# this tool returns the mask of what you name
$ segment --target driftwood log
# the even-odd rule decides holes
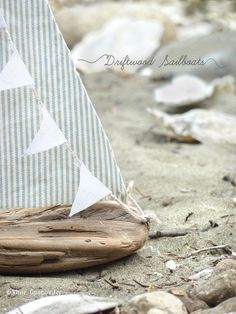
[[[70,206],[62,206],[60,205],[48,208],[34,209],[19,209],[4,211],[0,212],[0,273],[7,274],[42,273],[65,271],[78,269],[92,266],[107,263],[129,255],[133,253],[143,246],[148,235],[148,226],[142,223],[132,216],[119,204],[113,201],[98,203],[78,215],[68,218]]]

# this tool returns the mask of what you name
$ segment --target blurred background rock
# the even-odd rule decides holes
[[[187,1],[170,0],[124,1],[113,1],[77,0],[49,0],[55,15],[56,19],[69,47],[72,48],[77,42],[81,40],[86,33],[99,28],[108,20],[116,16],[130,16],[146,18],[163,22],[165,26],[165,41],[175,38],[175,27],[181,27],[181,25],[189,25],[195,22],[203,21],[212,23],[215,30],[236,30],[236,0],[223,1],[211,0],[185,0]]]

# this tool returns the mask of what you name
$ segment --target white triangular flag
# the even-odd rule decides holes
[[[94,204],[98,201],[102,199],[112,193],[104,184],[95,177],[92,174],[86,167],[83,163],[81,163],[80,172],[80,182],[78,190],[70,212],[70,217]]]
[[[14,50],[8,62],[4,68],[0,73],[0,91],[16,88],[30,85],[33,86],[34,82],[26,67],[21,58],[16,50]]]
[[[5,29],[7,26],[5,20],[3,16],[3,11],[4,10],[0,9],[0,29]]]
[[[63,134],[59,128],[56,123],[50,115],[46,108],[47,107],[42,106],[41,109],[42,109],[43,119],[40,129],[34,138],[27,150],[26,155],[30,155],[46,151],[52,148],[63,144],[67,141]]]

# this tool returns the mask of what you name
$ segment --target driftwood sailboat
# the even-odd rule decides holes
[[[31,0],[0,0],[0,161],[0,250],[0,273],[30,273],[63,271],[87,267],[112,261],[131,254],[144,245],[147,235],[147,225],[142,211],[134,200],[128,196],[123,181],[108,140],[104,131],[70,58],[69,52],[56,25],[46,1]]]

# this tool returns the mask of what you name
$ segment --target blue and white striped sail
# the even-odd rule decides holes
[[[87,208],[112,193],[103,183],[93,176],[91,172],[87,169],[85,165],[78,160],[80,165],[80,179],[79,188],[74,199],[70,213],[70,216],[72,216]],[[40,129],[36,134],[33,140],[27,150],[26,155],[30,155],[39,153],[47,151],[53,148],[61,145],[67,143],[67,149],[69,144],[54,120],[52,118],[49,113],[47,109],[44,105],[40,105],[41,110],[43,118],[42,123]]]
[[[47,105],[48,111],[75,153],[92,175],[96,178],[110,191],[117,196],[125,195],[125,187],[110,144],[81,81],[79,76],[75,69],[68,50],[58,29],[46,0],[0,0],[0,4],[7,27],[18,52],[30,75],[34,79],[35,87],[42,102]],[[42,117],[37,106],[37,101],[31,87],[25,84],[23,87],[0,91],[0,208],[28,208],[46,206],[58,204],[72,204],[78,191],[81,178],[80,168],[74,167],[74,158],[63,145],[58,145],[48,150],[22,158],[22,156],[34,141],[35,137],[42,125]],[[4,23],[1,21],[0,38],[0,70],[4,69],[9,59],[9,44],[4,34]]]

